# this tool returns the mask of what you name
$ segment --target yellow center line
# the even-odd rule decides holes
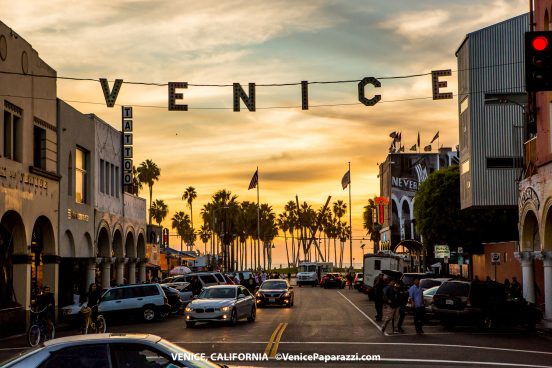
[[[285,323],[280,330],[275,340],[274,341],[271,353],[270,352],[269,357],[275,357],[277,352],[279,343],[284,331],[288,324],[289,323]]]
[[[279,323],[279,324],[271,336],[271,337],[265,349],[264,354],[269,355],[270,352],[272,347],[273,342],[277,335],[279,330],[283,325],[283,323]]]

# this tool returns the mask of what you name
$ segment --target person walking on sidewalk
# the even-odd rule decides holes
[[[383,317],[383,291],[386,286],[385,280],[384,279],[383,274],[379,274],[374,283],[373,292],[374,290],[374,297],[376,313],[376,321],[381,322]]]
[[[416,330],[417,334],[421,334],[424,332],[422,328],[425,317],[425,307],[423,297],[423,289],[419,286],[420,282],[420,279],[415,279],[414,284],[410,287],[409,292],[409,298],[411,299],[414,309],[414,323]]]
[[[385,333],[386,328],[390,321],[392,324],[392,329],[394,332],[395,326],[395,321],[398,320],[399,314],[399,298],[398,293],[395,287],[395,282],[393,279],[384,290],[384,300],[386,304],[385,307],[385,318],[381,330],[382,334]]]
[[[406,307],[408,303],[409,297],[409,292],[404,285],[402,281],[398,281],[395,285],[396,290],[398,294],[399,304],[399,317],[397,330],[400,334],[406,332],[402,329],[402,325],[404,321],[406,313]]]

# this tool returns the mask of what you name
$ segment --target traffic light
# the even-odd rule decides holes
[[[525,80],[526,91],[530,92],[547,91],[552,91],[552,31],[525,32]]]

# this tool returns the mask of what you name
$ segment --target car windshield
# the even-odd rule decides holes
[[[287,285],[285,281],[265,281],[261,286],[262,289],[274,289],[279,290],[286,289],[287,287]]]
[[[438,294],[443,294],[451,296],[468,296],[469,290],[469,284],[467,283],[455,282],[445,282],[440,286],[438,290]]]
[[[208,288],[204,290],[203,290],[199,296],[200,299],[221,299],[236,298],[236,288],[231,288],[227,287],[229,288]]]
[[[298,272],[316,272],[316,266],[314,265],[302,265],[298,267]]]

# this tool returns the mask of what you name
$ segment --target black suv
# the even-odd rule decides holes
[[[440,286],[433,298],[433,310],[436,316],[446,328],[451,328],[458,324],[463,325],[478,325],[484,328],[489,329],[501,324],[526,324],[531,331],[535,326],[542,318],[542,313],[535,304],[530,304],[522,299],[508,299],[505,285],[494,282],[484,282],[474,281],[470,282],[460,281],[447,281]]]

